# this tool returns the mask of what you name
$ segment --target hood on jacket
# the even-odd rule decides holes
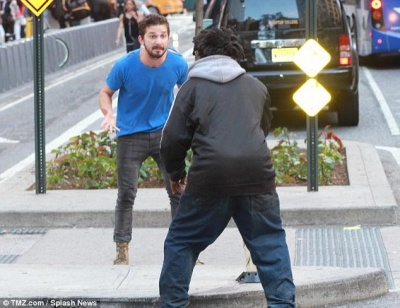
[[[197,60],[189,67],[188,78],[200,78],[212,81],[218,83],[225,83],[229,82],[234,79],[246,72],[235,60],[228,56],[220,55],[213,55]]]

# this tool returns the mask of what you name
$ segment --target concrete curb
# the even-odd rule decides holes
[[[14,298],[49,301],[54,300],[73,300],[84,299],[88,301],[100,301],[101,306],[110,307],[158,307],[158,277],[160,270],[159,266],[152,268],[146,266],[133,270],[127,266],[53,266],[12,264],[14,265],[0,265],[2,276],[0,280],[0,298],[4,300]],[[325,305],[337,304],[384,295],[388,292],[388,288],[385,274],[382,270],[373,268],[357,269],[306,267],[293,267],[293,274],[297,289],[297,304],[299,308],[321,307]],[[231,279],[233,273],[237,273],[237,267],[221,267],[199,266],[195,271],[190,290],[192,307],[210,308],[261,307],[265,305],[265,298],[260,283],[240,284]],[[219,279],[221,270],[228,279],[223,280]],[[18,290],[10,290],[9,285],[18,285]],[[216,274],[214,282],[212,273]]]

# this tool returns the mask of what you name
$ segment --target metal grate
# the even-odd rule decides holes
[[[20,256],[21,255],[0,255],[0,264],[8,264],[15,263]]]
[[[311,227],[307,228],[299,228],[296,232],[296,244],[295,266],[326,266],[348,268],[377,267],[385,270],[390,288],[394,288],[394,283],[389,264],[385,248],[379,228],[372,227],[364,228],[342,228],[336,227],[328,228]]]

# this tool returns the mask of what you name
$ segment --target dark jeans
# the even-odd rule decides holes
[[[164,244],[164,261],[159,283],[160,296],[163,308],[180,308],[187,307],[189,303],[188,290],[194,266],[200,252],[215,241],[225,228],[232,216],[251,255],[253,263],[257,266],[259,277],[262,284],[269,307],[278,308],[295,307],[295,287],[293,282],[290,259],[286,241],[286,237],[281,220],[278,194],[274,191],[268,194],[225,197],[204,197],[188,195],[184,193],[181,198],[179,207],[176,216],[172,222]]]
[[[119,137],[117,141],[117,161],[118,183],[118,195],[115,214],[114,242],[130,242],[132,234],[133,205],[137,194],[138,182],[140,168],[143,162],[150,156],[155,160],[162,174],[170,201],[171,209],[171,216],[174,217],[177,208],[179,204],[179,195],[173,195],[169,183],[169,177],[161,160],[159,152],[161,135],[162,131],[151,133],[139,133],[131,135]]]

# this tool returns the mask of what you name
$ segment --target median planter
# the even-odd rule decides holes
[[[105,189],[117,187],[116,161],[116,139],[109,136],[107,132],[96,133],[88,132],[74,137],[66,144],[52,151],[55,158],[47,162],[47,189]],[[272,160],[276,170],[276,181],[278,186],[307,186],[307,156],[305,144],[301,146],[299,141],[292,139],[293,135],[285,128],[276,128],[273,133],[278,140],[270,142]],[[345,149],[339,137],[327,128],[319,133],[318,146],[318,171],[319,185],[349,185]],[[139,177],[139,188],[156,188],[164,186],[163,179],[153,158],[149,158],[143,163]],[[191,162],[191,152],[189,152],[185,160],[188,167]]]

